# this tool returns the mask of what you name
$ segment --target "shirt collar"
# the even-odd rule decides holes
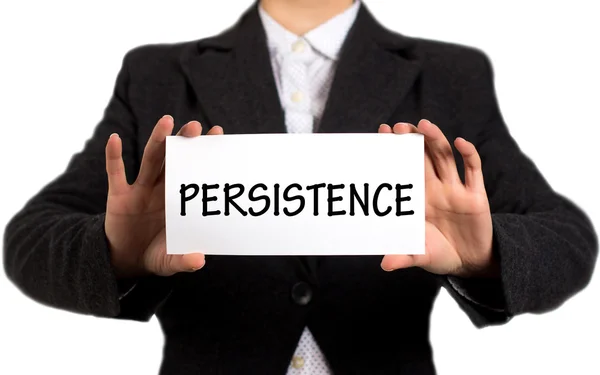
[[[355,0],[352,6],[302,36],[314,49],[332,60],[337,60],[342,46],[348,33],[356,18],[360,7],[360,0]],[[291,46],[300,36],[296,35],[285,28],[276,21],[259,5],[259,14],[266,32],[269,49],[273,49],[279,52],[286,52],[290,51]]]

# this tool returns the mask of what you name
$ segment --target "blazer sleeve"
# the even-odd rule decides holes
[[[589,217],[569,199],[554,191],[529,157],[523,153],[509,132],[502,118],[495,93],[492,65],[486,55],[479,52],[477,56],[480,68],[472,74],[474,84],[464,92],[468,101],[461,110],[470,113],[463,117],[477,119],[472,123],[465,124],[464,133],[469,134],[466,138],[474,143],[481,157],[484,179],[492,214],[493,232],[493,251],[500,265],[500,279],[464,279],[453,277],[445,278],[442,283],[477,327],[505,323],[517,314],[548,312],[558,307],[588,284],[594,270],[598,252],[598,239]]]
[[[126,55],[116,80],[113,94],[101,120],[81,151],[74,155],[63,173],[44,187],[10,220],[5,229],[3,247],[5,272],[10,280],[27,296],[45,305],[78,313],[98,316],[140,320],[149,320],[160,302],[169,292],[166,278],[148,277],[137,280],[117,280],[111,266],[109,250],[104,228],[104,224],[108,187],[105,165],[105,145],[111,133],[117,132],[123,140],[123,154],[128,180],[132,182],[139,169],[136,145],[137,130],[135,120],[128,102],[129,71],[127,67],[130,53]]]

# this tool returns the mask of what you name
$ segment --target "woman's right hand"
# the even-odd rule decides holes
[[[127,182],[122,154],[122,143],[120,137],[116,134],[111,135],[106,146],[106,168],[109,185],[105,220],[105,231],[111,254],[111,262],[118,278],[133,277],[149,274],[168,276],[178,272],[193,272],[204,266],[204,255],[199,253],[180,255],[167,255],[166,250],[165,223],[165,193],[164,168],[166,137],[172,134],[174,126],[173,117],[166,115],[158,121],[145,147],[138,177],[132,185]],[[177,136],[194,137],[201,135],[202,127],[196,120],[183,125]],[[211,135],[223,134],[223,129],[216,125],[206,134]]]

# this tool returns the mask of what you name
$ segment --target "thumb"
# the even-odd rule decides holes
[[[393,254],[385,255],[381,263],[381,268],[386,271],[393,271],[398,269],[402,269],[412,267],[422,267],[427,265],[428,261],[427,254],[409,255],[403,255],[405,254],[397,255]]]
[[[200,253],[180,254],[167,254],[166,247],[166,231],[164,227],[153,240],[144,253],[144,261],[146,270],[159,276],[170,276],[176,273],[183,272],[193,272],[203,267],[205,263],[205,255]]]
[[[190,254],[178,255],[165,255],[168,259],[168,265],[169,273],[173,274],[181,272],[194,272],[202,268],[205,264],[205,258],[204,254],[200,253],[188,253]]]

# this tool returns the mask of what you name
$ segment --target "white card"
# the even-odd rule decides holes
[[[206,254],[235,255],[352,255],[423,254],[425,250],[424,157],[424,140],[421,134],[260,134],[205,136],[191,138],[168,136],[166,146],[166,170],[165,193],[167,253],[172,254],[199,252]]]

